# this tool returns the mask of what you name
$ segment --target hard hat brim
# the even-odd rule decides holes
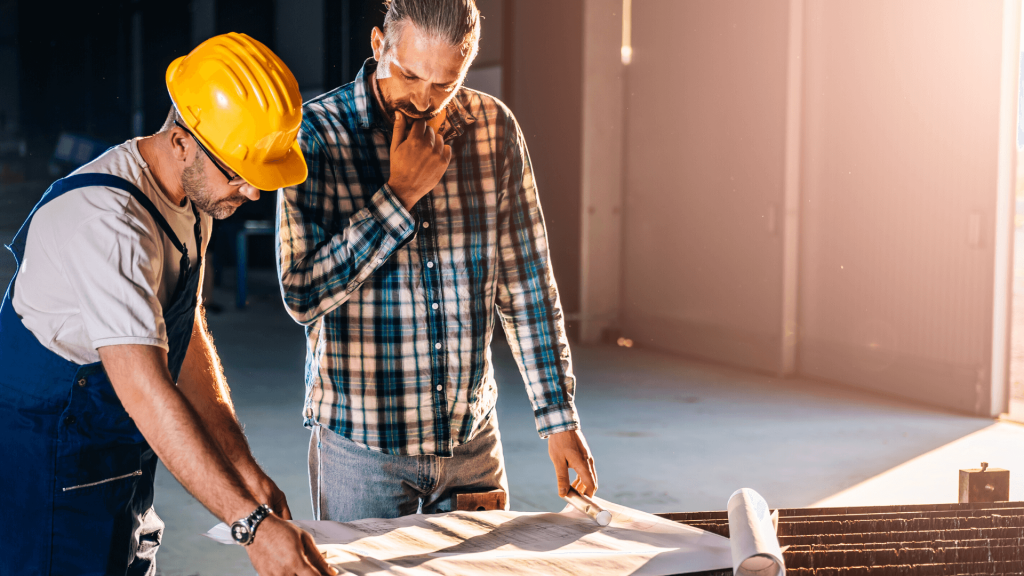
[[[300,184],[306,180],[308,172],[304,156],[297,140],[290,147],[285,156],[275,162],[250,162],[243,160],[226,163],[251,185],[259,189],[268,191]]]

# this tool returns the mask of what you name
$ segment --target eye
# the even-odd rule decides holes
[[[417,77],[413,76],[408,76],[410,75],[403,74],[403,76],[406,80],[407,81],[411,82],[417,80]]]

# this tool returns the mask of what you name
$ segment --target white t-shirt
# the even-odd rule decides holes
[[[27,328],[42,345],[67,360],[80,364],[99,362],[98,347],[127,344],[151,345],[169,349],[163,313],[177,285],[181,254],[146,209],[125,190],[98,186],[75,189],[46,204],[37,212],[29,228],[23,261],[16,280],[13,307]],[[190,201],[184,206],[173,205],[158,186],[134,139],[111,149],[74,173],[110,173],[135,184],[153,203],[188,250],[193,267],[197,261],[194,230],[195,220]],[[212,217],[200,211],[203,244],[201,254],[205,255],[212,228]]]

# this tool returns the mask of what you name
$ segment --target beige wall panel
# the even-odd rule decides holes
[[[805,375],[848,383],[951,408],[987,414],[991,358],[994,222],[998,152],[1002,1],[966,2],[958,0],[860,0],[856,2],[809,0],[805,7],[804,92],[802,182],[799,370]]]
[[[623,103],[625,66],[621,63],[622,23],[622,0],[585,0],[584,5],[584,28],[582,112],[581,249],[580,339],[588,344],[599,341],[605,328],[618,325],[621,299],[622,209],[622,188],[624,107]]]
[[[622,312],[625,333],[644,345],[772,372],[779,370],[780,358],[782,260],[781,217],[784,177],[788,4],[786,0],[743,1],[737,0],[638,0],[633,2],[633,61],[626,73],[626,153]]]

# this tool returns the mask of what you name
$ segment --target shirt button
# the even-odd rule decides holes
[[[432,309],[437,310],[439,307],[440,306],[436,303],[434,303],[431,305]]]
[[[438,343],[435,343],[435,349],[441,349],[442,345],[440,342],[436,342]]]
[[[86,379],[84,378],[82,378],[77,381],[77,385],[80,387],[85,387],[87,383]]]
[[[442,385],[437,385],[436,389],[438,390],[436,391],[442,391],[443,388]]]
[[[75,424],[77,420],[75,416],[73,415],[68,415],[64,420],[65,425],[71,425]]]
[[[429,228],[430,225],[429,222],[423,222],[422,224],[423,228]]]
[[[427,263],[427,267],[429,268],[433,268],[434,264],[432,261],[428,261]]]

